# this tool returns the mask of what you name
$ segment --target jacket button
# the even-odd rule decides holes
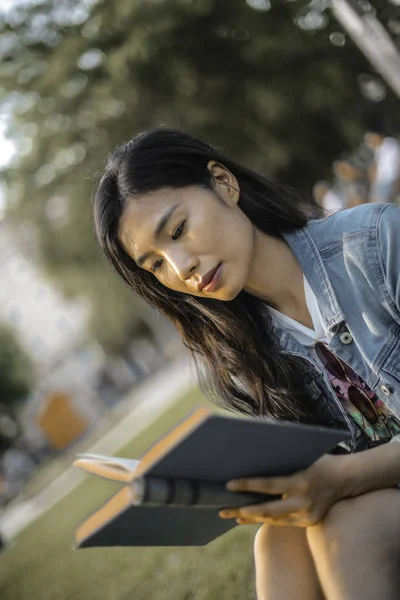
[[[389,396],[392,392],[392,391],[389,387],[385,385],[381,385],[380,388],[383,393],[387,396]]]
[[[341,334],[340,335],[340,341],[344,344],[350,344],[353,340],[352,335],[347,331],[346,331]]]

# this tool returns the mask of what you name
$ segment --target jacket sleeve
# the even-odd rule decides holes
[[[394,303],[400,313],[400,208],[392,204],[388,204],[381,213],[378,225],[378,238],[379,254],[384,277],[384,283],[386,287],[386,291],[389,296],[390,301]]]

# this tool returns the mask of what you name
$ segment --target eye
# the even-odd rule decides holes
[[[186,224],[186,221],[183,221],[179,226],[173,233],[172,235],[172,239],[175,240],[179,239],[183,233],[185,224]]]
[[[162,259],[159,259],[152,265],[151,270],[153,273],[157,271],[162,267],[163,261]]]

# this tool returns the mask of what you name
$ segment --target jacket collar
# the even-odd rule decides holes
[[[313,221],[310,221],[306,227],[297,229],[290,232],[281,232],[281,234],[289,246],[299,262],[305,276],[310,286],[317,298],[320,311],[329,331],[333,334],[340,323],[345,320],[345,316],[340,308],[335,294],[332,287],[319,250],[312,235],[313,225]]]

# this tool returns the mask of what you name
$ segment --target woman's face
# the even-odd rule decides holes
[[[252,259],[254,233],[252,224],[238,206],[239,190],[237,181],[232,174],[220,165],[212,161],[208,167],[215,180],[214,192],[208,189],[193,186],[176,189],[164,188],[137,198],[128,198],[120,221],[118,235],[121,245],[127,253],[139,266],[152,273],[165,286],[176,291],[198,296],[231,301],[244,287],[248,278]]]

